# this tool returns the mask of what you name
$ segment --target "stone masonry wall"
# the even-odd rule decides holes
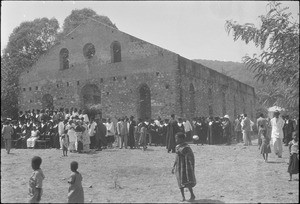
[[[95,84],[101,92],[101,106],[104,117],[119,117],[125,115],[138,117],[139,103],[140,105],[139,87],[145,83],[150,89],[151,97],[151,117],[155,119],[159,116],[163,118],[169,118],[170,114],[174,113],[179,116],[190,118],[194,116],[207,116],[209,103],[208,96],[208,88],[212,89],[213,100],[211,100],[214,115],[222,115],[222,89],[226,94],[226,106],[227,114],[233,116],[234,95],[236,99],[236,109],[237,113],[246,112],[251,112],[255,103],[253,98],[255,94],[253,88],[227,77],[208,68],[179,56],[169,51],[151,44],[103,24],[91,20],[81,25],[46,53],[30,70],[26,70],[20,77],[20,84],[21,92],[19,100],[19,110],[42,109],[42,97],[46,94],[50,94],[53,98],[54,109],[75,107],[79,109],[83,107],[82,89],[89,84]],[[121,46],[121,62],[113,63],[111,55],[111,43],[117,40]],[[67,48],[69,52],[69,69],[60,70],[59,52],[63,48]],[[96,51],[94,56],[90,59],[86,59],[83,54],[83,46],[88,43],[92,43]],[[192,83],[194,88],[194,101],[195,109],[191,110],[191,96],[189,90]]]
[[[190,119],[196,116],[210,116],[208,108],[209,104],[208,89],[211,88],[212,92],[212,99],[213,116],[223,116],[227,114],[233,119],[236,114],[247,113],[252,120],[255,120],[254,110],[255,100],[255,94],[253,88],[215,71],[202,65],[179,56],[179,65],[182,90],[182,115],[180,112],[181,117],[189,118]],[[191,111],[192,107],[190,106],[191,98],[190,87],[192,83],[195,90],[194,94],[196,111]],[[224,100],[222,92],[225,94],[225,102]],[[223,112],[223,108],[225,108],[225,113]]]

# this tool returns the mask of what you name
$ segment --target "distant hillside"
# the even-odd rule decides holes
[[[259,88],[261,84],[261,83],[256,82],[256,79],[254,79],[255,74],[251,71],[247,69],[245,65],[242,63],[227,61],[207,60],[199,59],[195,59],[192,61],[194,61],[217,71],[233,78],[244,83],[254,87],[255,88]]]

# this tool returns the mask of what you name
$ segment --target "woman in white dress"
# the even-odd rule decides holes
[[[36,141],[37,140],[38,140],[40,133],[38,129],[37,130],[36,126],[33,126],[33,129],[32,129],[30,138],[27,139],[27,148],[34,148]]]
[[[77,142],[77,138],[75,132],[75,126],[73,121],[71,120],[70,119],[68,126],[67,124],[66,128],[68,131],[68,133],[67,133],[69,137],[69,151],[72,152],[76,151],[75,144]]]

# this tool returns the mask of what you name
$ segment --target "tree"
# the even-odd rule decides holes
[[[1,114],[12,117],[17,115],[18,107],[18,96],[19,90],[18,83],[18,79],[21,73],[34,65],[41,55],[45,54],[55,42],[59,25],[57,20],[53,18],[49,20],[48,18],[43,18],[41,19],[35,19],[34,21],[26,22],[21,23],[20,26],[16,27],[11,34],[6,48],[5,48],[1,57],[1,85],[5,86],[1,88],[1,99],[2,105],[1,110]]]
[[[60,37],[68,34],[72,31],[83,22],[88,19],[92,19],[100,22],[117,29],[116,25],[112,23],[108,17],[106,16],[99,15],[94,11],[93,10],[88,8],[84,8],[84,9],[77,10],[72,10],[71,14],[64,19],[63,30],[61,34],[60,32]]]
[[[274,94],[268,98],[268,101],[276,100],[273,105],[277,105],[292,109],[299,107],[299,22],[292,22],[291,17],[291,13],[287,13],[288,7],[281,8],[281,3],[275,2],[271,2],[267,4],[269,10],[266,15],[258,16],[261,21],[261,26],[257,28],[254,24],[248,23],[241,25],[235,21],[229,20],[226,21],[225,28],[228,34],[233,33],[234,41],[240,39],[246,43],[253,42],[256,47],[260,47],[263,52],[259,55],[247,56],[243,57],[243,61],[249,69],[256,73],[255,78],[260,81],[274,87]]]

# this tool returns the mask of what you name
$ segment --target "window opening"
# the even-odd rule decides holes
[[[88,43],[84,46],[83,50],[83,54],[86,59],[90,59],[94,57],[93,56],[95,55],[95,48],[93,44],[92,43]]]

